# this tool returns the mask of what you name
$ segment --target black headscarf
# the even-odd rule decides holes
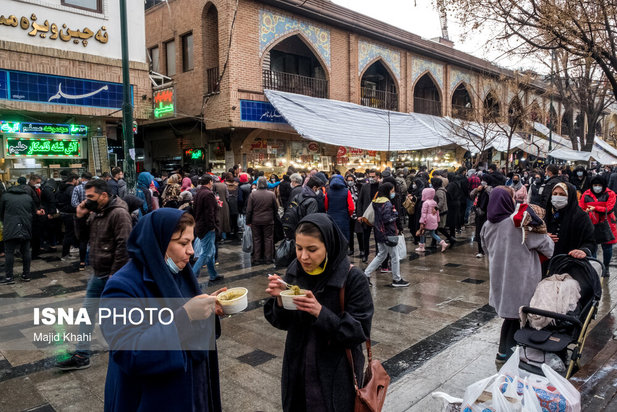
[[[338,227],[329,215],[322,213],[314,213],[308,215],[301,220],[298,224],[309,223],[317,227],[321,234],[327,251],[327,263],[325,269],[320,278],[325,277],[323,276],[331,273],[341,264],[347,260],[347,266],[349,265],[347,256],[348,244],[347,240]],[[304,272],[300,263],[297,261],[297,267],[298,273]]]
[[[561,183],[566,185],[568,202],[566,206],[560,210],[554,210],[551,203],[552,192],[548,194],[548,201],[546,207],[546,214],[545,219],[549,233],[557,234],[559,239],[555,246],[554,255],[568,253],[573,250],[588,247],[589,239],[585,239],[583,234],[590,232],[593,236],[593,226],[587,213],[579,207],[576,188],[571,183]]]
[[[605,179],[601,176],[597,175],[596,176],[592,178],[590,184],[590,188],[593,194],[597,197],[601,195],[606,191],[607,187],[607,183]],[[594,185],[600,185],[602,186],[602,190],[600,193],[596,193],[592,190]]]
[[[137,266],[148,273],[157,285],[163,299],[168,298],[179,298],[183,296],[165,261],[165,253],[178,222],[185,211],[169,208],[161,208],[143,216],[130,234],[127,244],[129,255]],[[175,276],[183,276],[183,281],[188,284],[193,294],[189,298],[202,293],[191,268],[188,264]],[[172,299],[168,302],[168,307],[174,308],[179,304]]]

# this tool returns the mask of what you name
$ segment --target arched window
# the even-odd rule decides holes
[[[452,96],[452,117],[462,119],[471,120],[473,116],[473,102],[471,96],[466,87],[462,82],[455,90]]]
[[[328,98],[328,87],[326,77],[326,72],[315,54],[299,35],[293,35],[282,40],[269,50],[264,57],[262,69],[263,89],[270,89],[324,98]]]
[[[483,114],[483,118],[485,122],[497,122],[500,116],[500,105],[494,93],[492,91],[487,94],[484,100],[483,107],[484,111]]]
[[[512,100],[509,106],[508,113],[508,123],[510,127],[516,130],[522,130],[524,123],[524,112],[522,104],[517,95]]]
[[[387,69],[381,61],[377,59],[364,73],[361,80],[361,105],[388,110],[398,111],[398,95],[395,81],[394,80]]]
[[[414,112],[419,113],[423,113],[438,116],[442,116],[441,105],[441,99],[439,90],[430,76],[427,72],[417,82],[414,88]]]
[[[218,21],[218,12],[215,6],[210,2],[204,10],[204,17],[202,45],[203,51],[203,62],[206,78],[206,94],[212,94],[219,93],[220,89],[219,79],[220,75],[219,64],[219,44]]]

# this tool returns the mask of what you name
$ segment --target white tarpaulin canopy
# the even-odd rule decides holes
[[[266,97],[291,126],[302,136],[308,139],[323,143],[369,150],[388,151],[420,150],[451,145],[455,143],[444,134],[447,129],[442,122],[436,119],[430,119],[420,115],[388,111],[335,100],[317,98],[278,91],[265,90]]]
[[[563,148],[559,148],[550,152],[551,156],[557,159],[573,161],[589,161],[592,156],[592,152],[588,152],[576,151],[571,149]]]

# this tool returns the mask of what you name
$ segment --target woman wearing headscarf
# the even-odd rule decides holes
[[[306,296],[293,299],[298,311],[291,311],[283,309],[280,294],[286,287],[279,282],[279,275],[270,276],[267,291],[272,297],[264,305],[265,318],[276,328],[287,331],[281,381],[282,389],[282,409],[286,412],[325,411],[354,411],[355,394],[351,368],[346,357],[346,348],[351,349],[355,372],[360,383],[364,364],[362,345],[370,335],[373,312],[373,302],[368,285],[361,270],[351,265],[346,255],[347,243],[343,234],[330,217],[325,214],[316,213],[307,216],[301,220],[295,232],[296,258],[287,269],[285,281],[307,290]],[[344,288],[344,308],[340,306],[340,290]]]
[[[167,324],[169,317],[160,322],[155,313],[153,322],[146,321],[126,326],[110,317],[101,319],[101,330],[110,347],[109,362],[105,387],[105,411],[112,411],[221,411],[221,405],[217,350],[212,338],[220,336],[220,323],[214,313],[222,314],[219,305],[215,306],[216,296],[222,289],[209,296],[202,293],[188,262],[193,253],[192,244],[195,221],[190,214],[175,209],[163,208],[144,216],[131,233],[127,245],[131,260],[108,280],[102,295],[102,308],[119,310],[122,304],[140,308],[145,307],[170,308],[173,312],[173,323]]]
[[[154,210],[152,199],[152,192],[150,191],[150,187],[154,179],[150,173],[146,172],[141,172],[138,176],[136,188],[136,196],[143,201],[140,211],[141,215],[144,215]]]
[[[481,230],[487,219],[488,206],[490,193],[493,189],[492,185],[494,181],[490,174],[483,174],[480,181],[480,185],[471,191],[470,197],[473,201],[473,205],[475,214],[475,239],[478,245],[478,253],[476,254],[476,258],[483,258],[485,255],[484,250],[482,247]]]
[[[239,182],[234,178],[233,173],[229,172],[225,176],[225,183],[227,187],[229,198],[228,202],[230,214],[230,219],[231,233],[233,237],[237,237],[239,229],[238,224],[239,208],[238,204]]]
[[[597,244],[601,244],[603,255],[603,262],[605,267],[603,276],[609,276],[609,266],[613,252],[613,246],[617,241],[617,230],[614,209],[617,198],[616,194],[611,189],[607,188],[606,181],[602,176],[595,176],[590,182],[591,188],[585,191],[582,195],[579,202],[581,209],[588,213],[592,223],[595,227],[602,225],[606,226],[607,221],[610,229],[610,234],[606,231],[598,231],[598,235],[602,238],[596,238],[597,243],[591,253],[593,257],[597,257]],[[610,238],[612,236],[612,240],[606,240]]]
[[[346,179],[346,183],[354,205],[354,210],[349,219],[349,250],[348,255],[351,256],[354,254],[354,236],[356,236],[359,248],[359,256],[363,255],[363,231],[362,224],[358,221],[357,210],[356,212],[359,192],[359,186],[356,178],[353,173],[348,173],[345,178]]]
[[[594,227],[588,214],[579,207],[576,189],[572,184],[560,182],[554,186],[547,204],[545,220],[548,233],[555,243],[554,255],[564,254],[568,254],[573,257],[581,259],[591,255],[595,247]]]
[[[173,208],[178,208],[180,204],[179,196],[182,190],[180,185],[181,177],[179,174],[174,174],[167,179],[165,188],[161,196],[162,207]]]
[[[222,239],[227,240],[227,235],[231,230],[230,216],[229,199],[229,193],[227,185],[224,181],[218,180],[215,179],[213,190],[218,199],[220,207],[217,210],[218,219],[220,226],[219,227]]]
[[[512,184],[511,186],[515,193],[514,199],[518,203],[525,203],[527,200],[527,189],[523,183],[520,174],[514,174],[512,180]]]
[[[410,195],[413,202],[414,200],[415,204],[414,214],[409,216],[409,224],[408,222],[409,229],[414,238],[414,243],[417,244],[419,243],[419,236],[417,236],[418,229],[421,227],[419,221],[421,217],[422,203],[422,192],[425,187],[428,187],[423,179],[417,176],[408,187],[408,198]]]
[[[182,179],[181,192],[183,192],[191,189],[193,186],[191,178],[187,176]]]
[[[514,339],[514,334],[519,328],[519,307],[528,305],[542,276],[541,264],[539,254],[550,258],[553,254],[554,244],[548,235],[531,232],[526,233],[524,239],[521,230],[515,226],[510,216],[515,212],[514,192],[510,187],[498,186],[490,194],[487,215],[487,221],[483,226],[480,234],[484,251],[488,254],[490,283],[489,303],[504,320],[502,326],[498,352],[496,356],[496,363],[501,364],[513,354],[512,347],[516,346]]]

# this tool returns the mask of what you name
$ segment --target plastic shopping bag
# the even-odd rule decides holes
[[[195,239],[193,243],[194,254],[194,258],[197,259],[199,258],[201,250],[201,240],[199,237],[195,237]]]
[[[276,250],[275,257],[275,267],[287,267],[293,260],[296,257],[295,242],[293,239],[284,239],[279,245]]]
[[[253,242],[252,231],[250,226],[245,226],[245,228],[242,239],[242,248],[243,252],[248,253],[252,253],[253,251]]]
[[[396,247],[398,251],[398,255],[399,259],[400,260],[404,259],[407,255],[407,250],[404,236],[402,235],[398,235],[399,239]]]
[[[246,222],[246,218],[244,214],[239,214],[237,220],[237,225],[240,230],[244,230]]]

